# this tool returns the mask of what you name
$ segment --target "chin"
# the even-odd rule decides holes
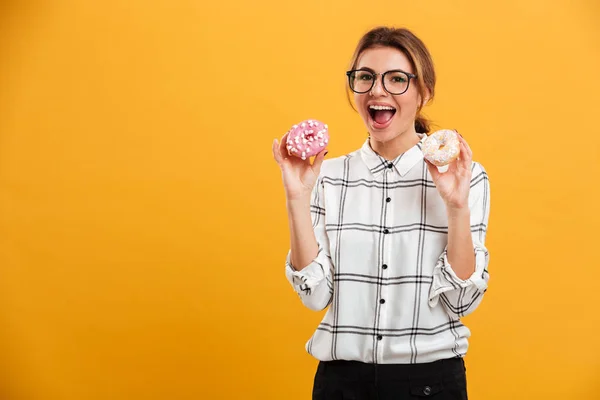
[[[399,132],[403,131],[397,125],[392,123],[387,126],[383,128],[377,125],[374,121],[369,118],[366,122],[370,136],[375,140],[381,142],[386,142],[391,140],[399,136]]]
[[[378,130],[374,130],[370,129],[369,132],[372,139],[378,142],[387,142],[395,138],[398,135],[391,130],[383,130],[385,131]]]

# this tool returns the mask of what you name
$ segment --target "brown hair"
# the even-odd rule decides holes
[[[414,72],[417,76],[417,88],[422,102],[429,93],[428,101],[433,99],[436,80],[436,77],[432,58],[427,48],[423,42],[409,30],[405,28],[377,27],[367,32],[360,40],[352,57],[350,65],[351,70],[356,68],[359,57],[365,50],[376,47],[389,47],[397,49],[406,55],[411,63]],[[417,109],[417,116],[415,122],[415,129],[417,133],[428,133],[430,130],[430,121],[420,113],[424,103],[420,103]],[[354,107],[350,98],[350,92],[347,86],[347,95],[351,105]]]

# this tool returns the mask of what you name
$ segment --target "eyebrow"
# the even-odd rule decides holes
[[[365,70],[372,73],[374,73],[376,72],[372,69],[368,67],[360,67],[362,68],[357,68],[357,70]]]
[[[357,72],[358,70],[362,70],[370,72],[374,74],[376,73],[375,70],[372,69],[368,67],[362,67],[360,68],[356,68]],[[396,71],[402,72],[408,74],[413,74],[409,72],[399,68],[395,68],[385,72]]]

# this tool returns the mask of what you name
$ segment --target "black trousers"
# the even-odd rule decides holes
[[[464,360],[460,357],[421,364],[367,364],[355,361],[336,361],[320,362],[315,375],[312,400],[408,400],[423,399],[448,400],[467,400],[466,375]]]

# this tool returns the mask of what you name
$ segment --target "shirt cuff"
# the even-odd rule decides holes
[[[297,293],[301,294],[310,295],[315,288],[326,278],[325,274],[325,270],[322,264],[315,260],[300,271],[296,270],[291,263],[291,252],[288,252],[286,259],[286,277]]]
[[[473,287],[478,291],[483,292],[487,289],[488,284],[486,267],[489,259],[487,249],[481,246],[475,245],[475,270],[470,277],[466,279],[462,279],[456,275],[455,271],[453,270],[447,257],[447,250],[441,255],[433,271],[433,280],[429,298],[429,302],[430,306],[435,306],[439,299],[439,295],[445,292]]]

